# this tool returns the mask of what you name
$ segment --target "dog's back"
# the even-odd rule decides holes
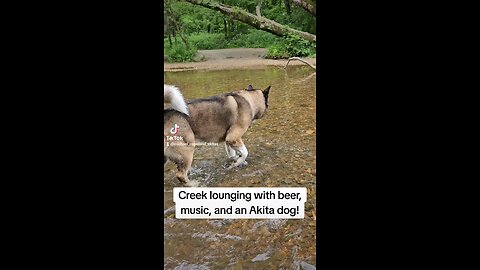
[[[189,122],[197,140],[207,142],[224,142],[228,132],[233,126],[241,127],[238,129],[245,132],[252,122],[257,116],[262,115],[266,108],[265,106],[261,107],[256,104],[264,104],[263,95],[258,93],[243,91],[228,93],[208,98],[192,100],[187,102],[188,109],[190,114]]]
[[[189,123],[194,133],[197,140],[207,142],[220,142],[224,141],[228,130],[233,124],[239,121],[238,117],[248,112],[249,106],[243,98],[236,95],[223,95],[204,99],[200,99],[188,102],[187,103],[190,112]]]

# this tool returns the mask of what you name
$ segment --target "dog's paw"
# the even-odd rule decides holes
[[[236,161],[232,162],[228,165],[227,163],[228,167],[227,166],[226,170],[231,170],[237,167],[236,162]]]
[[[228,161],[231,162],[233,161],[234,162],[239,158],[241,157],[239,155],[235,155],[235,156],[230,157],[229,156]]]
[[[225,164],[224,163],[223,168],[224,168],[228,170],[233,168],[234,166],[235,168],[235,163],[236,163],[239,157],[237,155],[236,158],[229,158]]]
[[[242,163],[238,164],[236,164],[236,162],[231,163],[231,165],[226,169],[229,170],[230,170],[234,168],[244,168],[247,164],[248,166],[248,162],[244,161]]]
[[[238,168],[243,168],[247,166],[248,164],[248,162],[246,161],[243,162],[238,165]]]

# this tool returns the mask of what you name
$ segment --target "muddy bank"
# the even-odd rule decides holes
[[[273,59],[266,59],[262,58],[266,51],[266,49],[258,48],[254,49],[248,48],[244,49],[240,47],[235,49],[207,50],[199,50],[195,59],[199,62],[173,63],[164,62],[164,71],[167,72],[183,71],[188,70],[220,70],[243,69],[261,69],[270,66],[280,67],[283,68],[288,60],[286,59],[275,60]],[[316,66],[316,58],[302,58],[312,64]],[[306,65],[298,61],[291,61],[288,66]],[[200,61],[202,59],[205,61]]]

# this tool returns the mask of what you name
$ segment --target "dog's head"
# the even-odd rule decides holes
[[[269,93],[271,86],[268,86],[266,89],[262,90],[254,89],[252,85],[249,85],[245,91],[249,92],[255,101],[258,109],[257,115],[256,113],[255,118],[257,119],[261,118],[266,114],[268,107],[268,103]]]

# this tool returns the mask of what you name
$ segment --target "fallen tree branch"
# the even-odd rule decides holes
[[[249,13],[243,9],[233,6],[232,7],[212,0],[183,0],[195,5],[201,6],[213,10],[218,11],[229,17],[247,24],[257,29],[271,33],[281,37],[286,36],[290,33],[291,34],[297,35],[306,40],[310,42],[316,42],[316,35],[291,28],[286,25],[283,25],[275,21]]]
[[[285,70],[291,60],[297,60],[304,63],[308,65],[315,70],[316,70],[316,66],[313,65],[305,60],[302,59],[298,57],[290,57],[287,62],[285,66],[284,67]]]
[[[316,17],[316,3],[312,1],[306,0],[292,0],[293,3],[302,8],[306,11],[310,13],[311,14]]]
[[[306,81],[310,79],[315,76],[316,76],[316,72],[313,72],[313,73],[309,75],[309,76],[302,80],[302,82]]]

